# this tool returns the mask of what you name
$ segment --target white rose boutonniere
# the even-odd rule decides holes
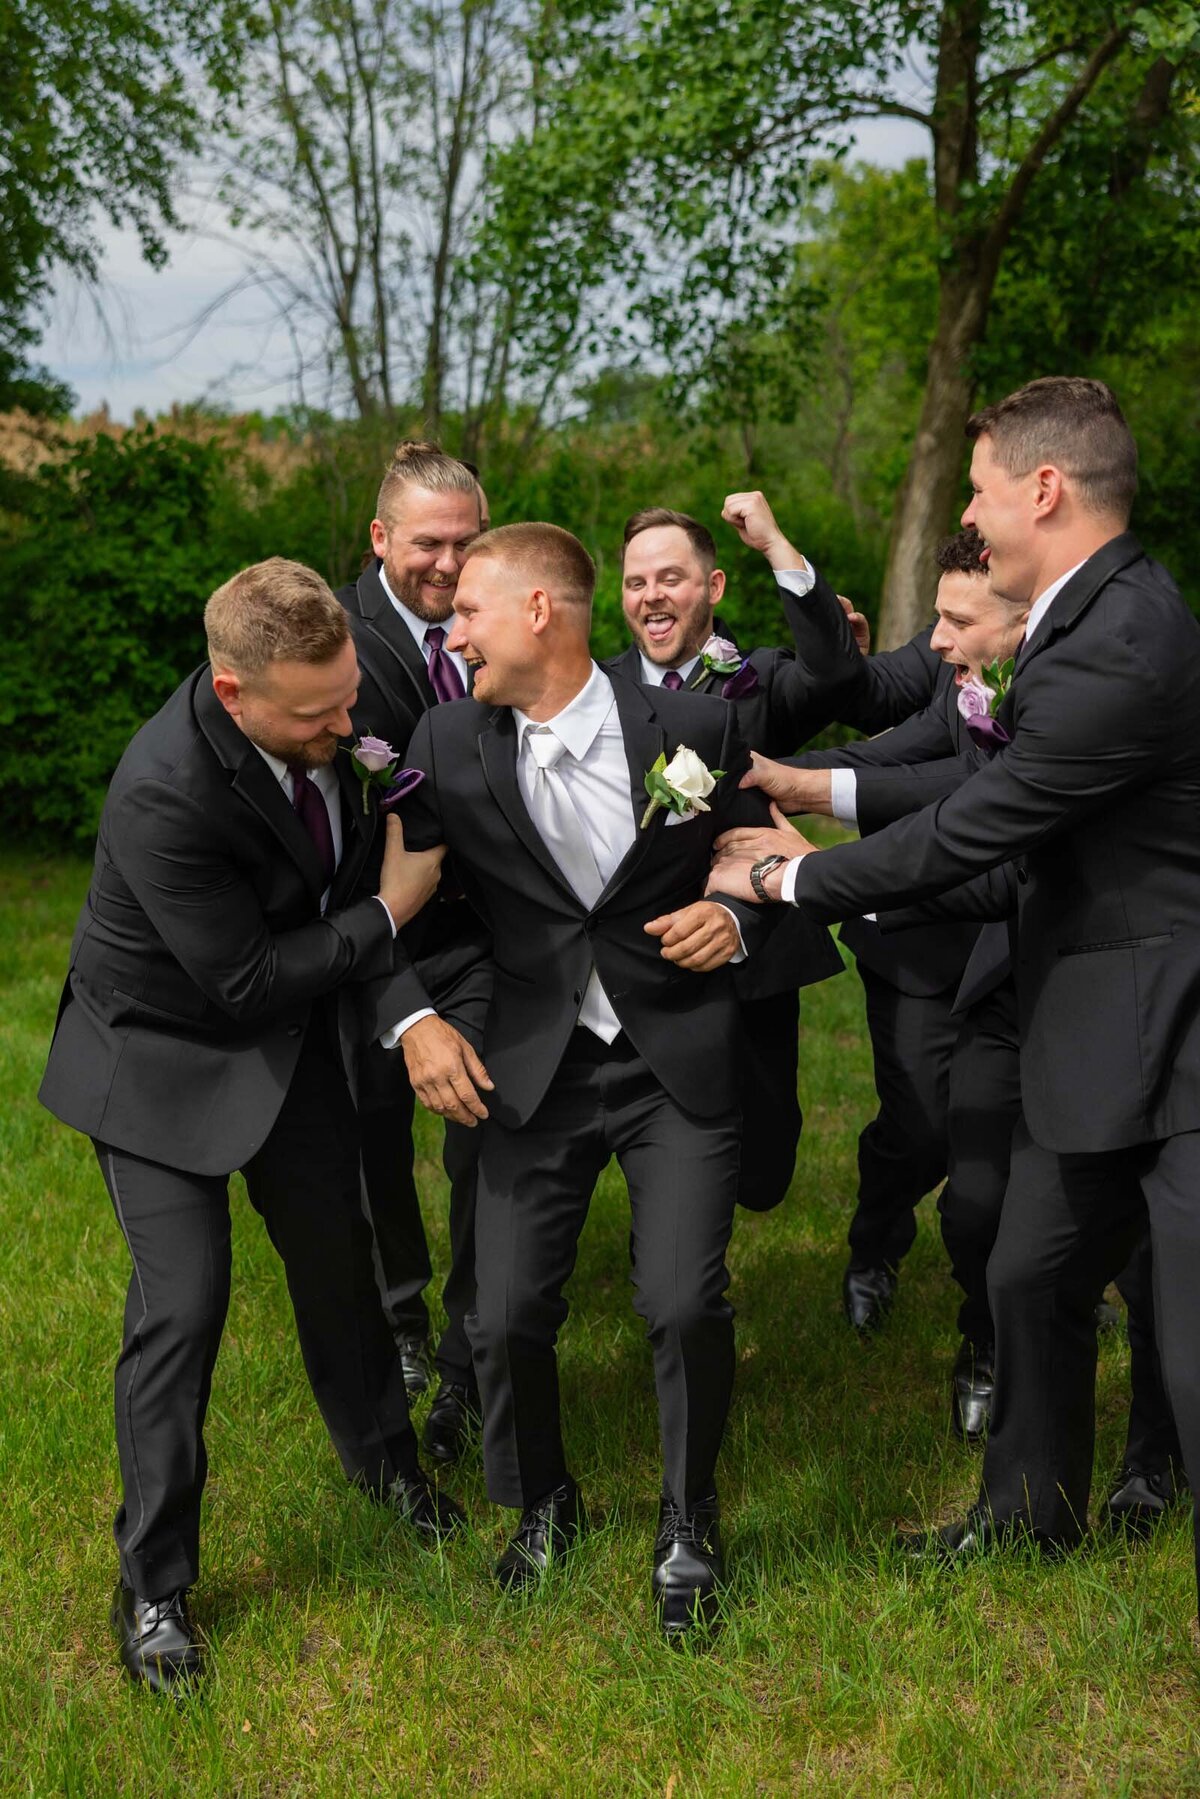
[[[641,819],[641,828],[645,829],[658,809],[663,808],[685,818],[710,809],[705,800],[723,774],[722,770],[710,771],[696,753],[685,746],[680,746],[669,763],[663,752],[643,778],[650,801]]]

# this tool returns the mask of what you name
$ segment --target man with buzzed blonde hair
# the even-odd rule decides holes
[[[629,1186],[634,1290],[653,1350],[664,1472],[651,1587],[662,1631],[673,1638],[714,1617],[723,1570],[714,1474],[731,1392],[735,1351],[725,1255],[737,1196],[740,1014],[727,966],[755,947],[754,908],[699,898],[714,834],[748,809],[736,783],[747,762],[733,710],[690,693],[644,688],[594,664],[588,647],[595,568],[580,542],[554,525],[528,523],[495,529],[468,548],[457,588],[451,645],[473,670],[473,705],[440,706],[426,713],[411,742],[408,760],[427,777],[402,803],[409,840],[425,847],[444,843],[465,893],[494,940],[494,988],[483,1039],[483,1082],[449,1037],[416,1086],[425,1105],[478,1131],[477,1296],[470,1331],[484,1410],[484,1459],[490,1497],[522,1514],[495,1574],[505,1591],[526,1588],[587,1529],[586,1507],[564,1457],[554,1342],[568,1310],[562,1296],[597,1175],[615,1153]],[[810,961],[830,973],[841,965],[827,932],[809,932]],[[749,811],[761,821],[766,804],[751,795]],[[656,767],[669,789],[646,789]]]
[[[40,1098],[59,1119],[90,1136],[132,1264],[116,1384],[116,1426],[123,1495],[114,1526],[121,1568],[112,1617],[125,1669],[158,1691],[199,1674],[200,1651],[185,1596],[198,1575],[200,1506],[207,1465],[202,1429],[231,1286],[228,1175],[238,1168],[285,1266],[306,1373],[346,1475],[432,1540],[462,1521],[457,1505],[432,1487],[419,1467],[401,1366],[375,1295],[369,1232],[360,1212],[358,1133],[349,1076],[358,1012],[338,1005],[344,987],[393,976],[396,932],[434,892],[440,857],[406,855],[400,823],[390,818],[381,859],[379,815],[344,746],[359,677],[347,618],[323,579],[304,566],[276,558],[241,571],[212,595],[205,616],[211,660],[187,678],[127,747],[102,810],[92,883],[72,943],[70,965]]]

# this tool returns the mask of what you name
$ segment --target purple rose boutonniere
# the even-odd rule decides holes
[[[994,716],[1009,689],[1016,661],[1011,657],[1002,662],[998,660],[986,666],[979,677],[971,676],[960,685],[957,702],[959,712],[965,722],[965,727],[973,742],[991,757],[1011,741],[1009,734]]]
[[[726,676],[720,696],[728,700],[743,698],[757,691],[759,685],[757,675],[748,658],[743,658],[733,641],[713,633],[700,650],[700,670],[691,683],[691,688],[697,688],[712,675]]]
[[[369,810],[369,792],[372,787],[381,790],[380,809],[385,811],[416,788],[425,777],[421,770],[399,768],[399,755],[386,740],[365,734],[350,750],[351,766],[361,782],[364,814]]]

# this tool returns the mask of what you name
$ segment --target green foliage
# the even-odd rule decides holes
[[[160,433],[148,425],[120,441],[101,436],[85,442],[63,462],[45,467],[26,489],[23,513],[9,521],[1,586],[6,655],[0,682],[0,821],[7,832],[51,831],[60,841],[87,840],[94,831],[105,787],[129,738],[204,654],[202,610],[209,593],[237,567],[247,546],[246,504],[232,480],[228,456],[215,447]]]

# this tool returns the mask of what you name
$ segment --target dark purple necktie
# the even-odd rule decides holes
[[[661,685],[669,690],[678,691],[684,687],[683,679],[678,670],[671,669],[665,674]]]
[[[293,805],[297,815],[312,840],[325,875],[326,887],[332,883],[336,867],[332,828],[325,799],[302,765],[287,765],[293,784]]]
[[[465,689],[457,669],[444,648],[446,633],[441,626],[431,626],[426,629],[424,640],[429,649],[427,669],[430,682],[438,702],[443,703],[465,697]]]

